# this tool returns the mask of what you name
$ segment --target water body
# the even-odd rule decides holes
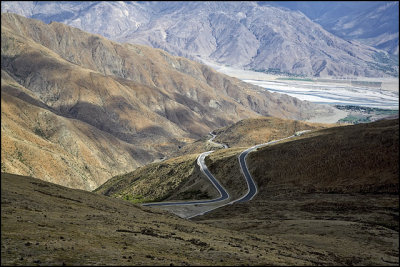
[[[243,79],[243,81],[262,87],[271,92],[282,93],[295,97],[301,100],[305,100],[316,103],[335,105],[350,105],[388,109],[394,109],[398,110],[399,104],[399,93],[395,91],[389,91],[378,88],[371,88],[359,86],[355,86],[344,84],[337,84],[318,82],[302,82],[266,81],[247,79]]]

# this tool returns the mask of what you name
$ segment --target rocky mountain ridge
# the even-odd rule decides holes
[[[356,40],[360,42],[388,52],[391,54],[398,55],[399,43],[399,3],[395,1],[337,1],[321,2],[299,1],[280,1],[276,2],[260,2],[260,4],[269,4],[288,8],[292,10],[299,10],[311,19],[319,24],[332,33],[346,40]]]
[[[130,171],[142,165],[171,154],[184,144],[191,142],[215,128],[226,126],[241,119],[263,115],[297,119],[307,119],[317,114],[329,113],[332,108],[301,101],[286,95],[272,94],[263,89],[219,73],[204,65],[179,57],[174,57],[161,50],[139,45],[121,44],[110,41],[99,35],[93,35],[57,22],[48,24],[13,14],[2,13],[1,45],[2,81],[1,85],[2,103],[2,155],[2,171],[37,177],[71,187],[92,190],[112,176]]]
[[[2,9],[28,16],[39,18],[47,22],[54,20],[94,33],[98,33],[117,41],[143,44],[162,49],[176,55],[199,60],[209,60],[226,65],[271,73],[313,76],[356,76],[377,77],[398,75],[398,61],[386,52],[355,41],[346,41],[330,33],[300,12],[269,5],[261,5],[256,2],[96,2],[69,3],[23,2],[17,3],[7,2],[2,5]],[[42,12],[42,7],[47,12]]]

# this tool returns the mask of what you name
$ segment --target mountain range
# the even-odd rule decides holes
[[[398,17],[398,3],[388,2],[370,4],[334,2],[313,3],[293,2],[206,2],[41,2],[12,2],[2,1],[2,12],[14,12],[27,17],[38,18],[45,22],[58,21],[94,33],[100,34],[115,41],[142,44],[165,50],[175,55],[182,56],[204,62],[210,61],[226,65],[253,70],[278,74],[314,76],[358,76],[371,77],[398,76],[398,30]]]
[[[2,134],[1,145],[2,171],[38,177],[70,187],[91,190],[103,183],[112,176],[130,171],[149,162],[172,154],[185,144],[193,141],[214,129],[228,125],[242,119],[263,115],[295,119],[306,119],[333,111],[333,107],[317,105],[281,94],[270,93],[264,89],[218,73],[205,65],[180,57],[175,57],[162,50],[140,45],[120,44],[109,40],[57,22],[46,24],[40,21],[9,13],[3,13],[1,23],[1,116]]]
[[[388,52],[360,43],[363,38],[381,38],[381,32],[389,32],[384,26],[363,36],[361,19],[348,24],[346,15],[371,14],[380,23],[388,20],[380,16],[380,11],[391,16],[394,3],[317,3],[309,8],[305,2],[6,2],[2,1],[2,11],[11,6],[20,15],[6,11],[1,17],[1,265],[144,265],[148,266],[167,265],[262,265],[399,266],[399,118],[395,111],[362,109],[362,114],[378,121],[350,125],[346,123],[326,124],[309,122],[336,116],[339,110],[331,106],[316,104],[265,89],[225,75],[200,62],[218,61],[259,71],[291,75],[354,75],[377,76],[397,75],[396,50],[390,51],[391,41],[383,46]],[[280,77],[270,83],[286,80],[317,88],[310,78]],[[59,19],[93,28],[108,37],[58,22]],[[321,25],[326,22],[326,27],[339,29],[344,39],[326,31]],[[307,58],[295,69],[290,65],[303,57]],[[347,8],[363,5],[361,9],[349,14]],[[342,84],[337,78],[331,86],[341,90]],[[345,118],[362,120],[355,111]],[[156,47],[133,43],[135,38]],[[273,76],[251,72],[259,77]]]
[[[270,2],[259,2],[262,6],[264,3],[300,11],[330,32],[346,40],[353,40],[387,51],[391,54],[398,55],[399,43],[398,44],[399,28],[399,3],[395,1],[304,1],[274,1]]]

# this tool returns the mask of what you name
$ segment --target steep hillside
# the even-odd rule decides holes
[[[248,165],[258,184],[260,191],[266,193],[271,190],[276,194],[281,187],[286,191],[290,189],[297,191],[326,192],[338,193],[343,192],[349,193],[353,192],[370,193],[399,193],[399,182],[398,178],[399,170],[399,119],[393,120],[383,120],[372,123],[325,129],[318,132],[318,136],[302,139],[295,142],[289,142],[285,144],[263,148],[248,156]]]
[[[234,124],[214,131],[217,136],[214,141],[221,143],[224,143],[231,147],[247,147],[258,144],[265,143],[272,140],[276,140],[293,135],[294,134],[299,131],[308,130],[316,130],[336,126],[338,125],[332,124],[311,123],[294,120],[282,119],[273,117],[261,117],[242,120]]]
[[[267,4],[290,8],[292,10],[296,10],[300,11],[314,21],[321,25],[330,32],[338,36],[347,40],[357,40],[365,44],[387,51],[392,54],[398,55],[399,43],[399,4],[395,1],[336,1],[322,2],[300,1],[276,1],[271,2],[260,2],[260,4]]]
[[[313,130],[336,126],[339,126],[336,124],[311,123],[302,121],[283,119],[272,117],[264,117],[260,116],[249,119],[245,119],[231,125],[221,128],[213,130],[213,133],[217,135],[214,141],[228,145],[228,147],[248,147],[257,144],[265,143],[274,140],[280,139],[294,134],[295,132],[305,130]],[[211,150],[219,149],[222,148],[208,141],[212,136],[209,135],[184,146],[177,152],[180,155],[195,153]]]
[[[90,190],[105,182],[107,178],[118,174],[124,170],[132,170],[159,155],[155,151],[147,150],[144,145],[127,143],[110,134],[80,120],[70,118],[59,115],[40,101],[30,96],[30,92],[15,82],[7,83],[4,78],[8,75],[2,72],[1,113],[1,170],[13,173],[25,173],[45,180],[75,188]]]
[[[182,219],[157,209],[145,208],[128,202],[83,191],[71,189],[29,177],[1,173],[1,234],[1,265],[8,265],[172,265],[235,265],[240,264],[263,265],[308,265],[314,262],[333,265],[341,261],[329,255],[322,260],[316,255],[328,253],[322,249],[310,249],[298,243],[257,234],[248,234],[208,226]]]
[[[105,195],[132,201],[135,203],[148,202],[154,202],[172,199],[197,199],[217,197],[218,193],[212,185],[200,171],[196,162],[198,154],[193,154],[171,159],[161,162],[149,164],[139,168],[132,172],[113,177],[96,189],[94,192]]]
[[[325,193],[396,193],[399,189],[398,172],[399,174],[398,156],[399,128],[398,119],[392,119],[363,124],[352,125],[315,130],[306,133],[301,136],[261,148],[247,156],[247,162],[249,169],[257,184],[259,193],[255,196],[255,200],[278,195],[284,193],[310,193],[314,192]],[[211,172],[222,181],[226,175],[233,180],[243,179],[239,169],[237,155],[231,153],[226,150],[218,150],[205,159]]]
[[[166,200],[189,199],[196,199],[217,197],[218,193],[206,177],[200,171],[196,161],[198,154],[205,151],[221,149],[208,141],[210,137],[204,137],[193,143],[183,146],[178,153],[182,156],[144,166],[132,172],[116,176],[110,179],[99,187],[94,192],[119,198],[127,199],[137,202],[150,202]],[[308,129],[315,130],[334,126],[335,125],[310,123],[298,121],[281,119],[270,117],[260,117],[258,118],[241,120],[237,123],[227,127],[215,130],[214,131],[218,136],[214,139],[218,142],[228,144],[231,149],[215,152],[210,156],[211,158],[218,157],[225,158],[229,155],[237,155],[244,147],[256,144],[263,143],[293,135],[295,132]],[[227,172],[219,177],[224,186],[230,190],[232,196],[239,197],[242,191],[236,187],[245,186],[245,184],[240,184],[239,178],[239,185],[231,180],[226,180],[224,176],[230,176]],[[239,168],[232,168],[233,173]],[[211,164],[211,168],[215,167]]]
[[[226,206],[213,211],[203,216],[195,217],[194,220],[221,228],[253,233],[266,234],[272,237],[288,238],[311,248],[329,247],[329,254],[341,260],[343,265],[398,265],[399,261],[399,194],[399,119],[313,131],[295,139],[262,148],[248,155],[247,163],[258,188],[258,194],[249,202]],[[208,165],[211,172],[220,180],[236,181],[243,178],[237,165],[237,155],[225,154],[222,149],[210,155]]]
[[[372,123],[313,130],[300,136],[271,145],[249,154],[247,162],[258,188],[258,194],[249,202],[230,205],[216,209],[202,216],[194,217],[193,220],[215,227],[254,234],[264,234],[276,238],[295,241],[311,249],[326,248],[326,253],[318,254],[320,260],[332,256],[342,265],[398,265],[399,195],[399,167],[398,163],[399,155],[399,119],[379,121]],[[147,188],[140,183],[145,177],[149,177],[152,184],[156,181],[166,184],[188,173],[183,167],[194,163],[192,159],[182,157],[177,159],[147,166],[123,177],[117,177],[107,183],[101,190],[108,188],[118,197],[130,195],[126,199],[135,201],[135,191]],[[247,186],[239,168],[237,156],[245,149],[238,147],[215,151],[206,158],[208,168],[235,200],[246,193]],[[201,178],[193,170],[173,192],[169,199],[183,199],[202,198],[195,194],[193,188],[200,189]],[[252,119],[234,126],[240,129],[239,125],[259,125]],[[164,207],[179,214],[183,212],[175,207]],[[210,192],[203,186],[204,194]],[[203,176],[203,185],[207,180]],[[294,125],[287,123],[288,128]],[[321,264],[318,260],[315,264]]]
[[[2,9],[29,17],[39,18],[46,22],[57,21],[94,33],[100,34],[120,42],[140,43],[165,50],[175,55],[216,62],[226,65],[272,73],[314,76],[358,76],[377,77],[398,75],[398,61],[396,57],[392,58],[387,52],[356,42],[344,40],[329,32],[300,12],[274,6],[269,2],[236,2],[232,1],[216,2],[148,2],[82,2],[77,4],[52,2],[10,2],[2,3]],[[381,20],[370,18],[363,20],[360,13],[355,17],[346,11],[337,23],[331,29],[346,36],[352,36],[361,31],[366,37],[372,30],[375,42],[369,42],[386,49],[387,45],[375,43],[379,40],[385,43],[396,39],[396,32],[392,33],[390,24],[396,20],[395,13],[389,11],[397,8],[388,7],[386,12],[380,12]],[[376,25],[369,23],[370,20],[375,21]],[[359,34],[357,40],[363,36]]]
[[[205,66],[183,58],[172,56],[163,51],[143,46],[117,43],[56,22],[49,24],[12,14],[2,14],[1,48],[2,78],[2,137],[2,170],[52,180],[62,185],[89,190],[96,188],[111,176],[131,171],[137,167],[173,153],[178,147],[203,135],[213,129],[228,125],[241,119],[260,115],[267,115],[287,118],[306,119],[319,113],[330,112],[331,108],[316,105],[283,95],[272,94],[260,88],[220,74]],[[38,158],[47,163],[42,165]]]

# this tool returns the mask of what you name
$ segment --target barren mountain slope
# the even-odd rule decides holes
[[[145,208],[125,201],[103,196],[80,190],[71,189],[29,177],[1,173],[1,234],[1,265],[8,265],[149,265],[245,265],[309,265],[316,262],[323,264],[334,265],[338,263],[337,259],[329,255],[321,260],[318,255],[327,253],[322,249],[311,249],[289,240],[274,238],[258,234],[249,234],[222,229],[192,222],[154,208]]]
[[[312,123],[296,120],[284,119],[273,117],[264,117],[260,116],[249,119],[245,119],[231,125],[221,128],[213,130],[213,133],[216,134],[215,142],[225,144],[229,147],[248,147],[257,144],[265,143],[270,141],[279,139],[293,135],[295,132],[305,130],[312,130],[338,126],[337,124],[332,124]],[[221,148],[221,146],[217,146],[207,140],[211,138],[210,134],[192,143],[183,146],[177,153],[182,155],[217,149]]]
[[[306,138],[294,142],[263,148],[248,156],[248,165],[258,184],[260,191],[266,192],[273,188],[274,193],[278,191],[279,187],[284,187],[286,191],[291,187],[297,191],[335,192],[396,193],[399,189],[399,182],[398,178],[399,170],[399,119],[383,120],[366,124],[353,125],[337,128],[331,128],[319,131],[318,136]]]
[[[397,265],[399,258],[398,250],[399,226],[398,220],[399,212],[399,119],[378,121],[372,123],[313,131],[295,139],[268,146],[249,154],[247,161],[249,169],[257,184],[258,194],[249,202],[226,206],[194,219],[218,227],[268,235],[297,241],[311,248],[324,247],[329,249],[329,255],[333,255],[345,265]],[[210,155],[208,162],[209,169],[218,178],[224,177],[233,180],[243,179],[237,166],[237,155],[224,154],[223,149]]]
[[[398,55],[399,43],[399,5],[397,1],[325,1],[318,2],[305,1],[280,1],[276,2],[262,2],[259,4],[281,6],[300,11],[330,32],[346,40],[357,40],[365,44],[387,51],[392,54]]]
[[[156,151],[148,149],[140,143],[134,144],[125,142],[106,132],[102,131],[91,125],[79,120],[61,116],[30,95],[30,91],[22,87],[14,81],[7,79],[7,75],[2,71],[1,114],[1,122],[2,126],[1,135],[1,169],[13,173],[23,173],[62,185],[89,190],[93,189],[110,177],[118,174],[122,171],[130,171],[159,155]]]
[[[285,119],[281,119],[273,117],[257,117],[259,118],[254,118],[242,120],[234,124],[214,131],[217,136],[214,141],[221,143],[224,143],[231,147],[245,147],[268,142],[268,141],[281,139],[292,135],[299,131],[308,130],[314,130],[337,126],[337,124],[332,124],[312,123],[294,120]]]
[[[396,57],[392,57],[385,51],[352,41],[347,41],[327,31],[313,20],[315,17],[308,17],[303,14],[313,10],[319,3],[312,3],[303,13],[270,5],[278,5],[273,2],[232,1],[184,2],[153,1],[135,2],[83,2],[77,3],[61,2],[12,2],[2,1],[2,11],[13,12],[29,17],[37,18],[46,22],[57,21],[94,33],[100,34],[117,41],[143,44],[163,49],[175,55],[216,62],[233,66],[284,74],[290,73],[295,74],[319,76],[377,76],[398,75],[398,61]],[[335,11],[335,5],[319,4],[332,9],[332,13],[338,12],[341,16],[336,16],[332,27],[328,28],[339,34],[345,32],[341,36],[352,36],[373,33],[373,40],[365,40],[370,44],[385,48],[398,38],[398,27],[393,33],[391,24],[396,21],[395,12],[371,11],[368,18],[363,20],[363,12]],[[388,7],[388,10],[399,8],[395,6]],[[381,10],[384,4],[376,4]],[[351,4],[356,8],[361,4]],[[380,15],[383,19],[375,18]]]
[[[289,73],[310,76],[378,76],[398,75],[398,61],[390,57],[387,52],[356,42],[346,41],[328,32],[303,14],[298,12],[270,6],[261,6],[254,2],[227,2],[188,2],[180,5],[164,4],[165,9],[146,24],[133,31],[128,31],[116,38],[120,41],[145,44],[164,49],[174,54],[194,58],[199,58],[237,67],[285,74]]]
[[[109,196],[132,200],[136,202],[150,202],[166,200],[210,198],[217,197],[218,193],[206,177],[200,171],[195,159],[201,152],[220,149],[208,142],[209,136],[184,146],[177,153],[183,156],[144,166],[132,172],[117,176],[110,179],[94,191],[95,192]],[[336,125],[309,123],[292,120],[269,117],[260,117],[249,119],[244,119],[230,126],[214,130],[217,135],[216,142],[226,143],[232,149],[217,151],[208,156],[215,162],[215,158],[223,159],[235,156],[246,147],[279,139],[292,135],[301,130],[316,130],[334,126]],[[246,187],[245,183],[241,183],[240,172],[238,166],[234,166],[230,169],[222,167],[223,163],[219,161],[218,165],[227,173],[216,172],[218,178],[232,196],[238,197],[243,193],[240,187]],[[214,171],[217,164],[210,164],[210,168]],[[235,181],[226,177],[235,177]]]
[[[7,135],[2,144],[2,170],[49,179],[54,179],[62,185],[92,190],[114,175],[128,172],[141,165],[170,154],[180,146],[216,128],[228,125],[241,119],[260,115],[268,115],[287,118],[306,119],[318,113],[329,112],[329,108],[301,101],[285,95],[272,94],[262,89],[218,73],[204,65],[182,58],[172,56],[161,50],[143,46],[117,43],[108,40],[59,23],[47,24],[13,14],[2,14],[1,48],[2,78],[2,127],[2,134]],[[53,147],[64,147],[59,152],[39,153],[42,149],[36,150],[35,157],[28,156],[30,148],[25,143],[35,144],[39,142],[52,142]],[[39,157],[46,163],[63,157],[65,151],[75,156],[43,168],[35,158]],[[29,109],[35,110],[26,123],[23,115]],[[62,120],[64,129],[53,127]],[[47,115],[45,124],[43,114]],[[83,153],[86,148],[91,152]],[[18,129],[18,134],[12,129]]]

